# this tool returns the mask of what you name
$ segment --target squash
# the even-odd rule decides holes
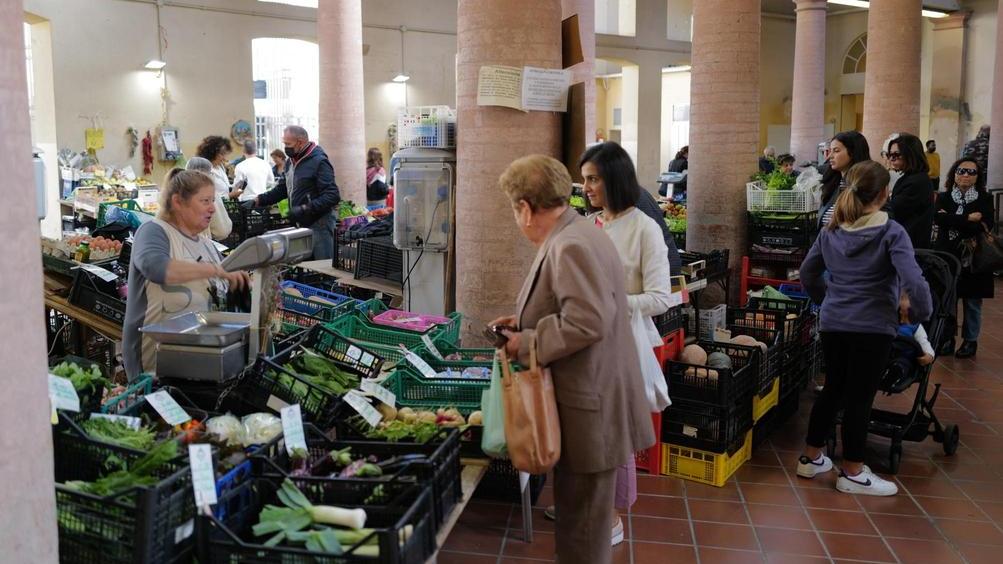
[[[680,355],[680,361],[689,364],[703,366],[706,364],[707,358],[707,354],[705,350],[698,345],[692,344],[684,348]]]

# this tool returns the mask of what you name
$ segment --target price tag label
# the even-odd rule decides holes
[[[121,422],[125,424],[134,430],[138,430],[141,425],[141,420],[137,417],[111,414],[97,413],[92,413],[89,419],[104,419]]]
[[[73,385],[69,379],[49,374],[49,394],[50,400],[54,409],[58,409],[75,412],[80,412],[80,402],[79,397]]]
[[[405,357],[411,365],[412,364],[425,378],[436,378],[437,373],[426,362],[413,352],[405,350],[406,352]]]
[[[146,399],[153,407],[166,423],[170,425],[178,425],[191,420],[190,415],[164,390],[145,396]]]
[[[344,397],[345,401],[366,420],[369,425],[374,427],[382,420],[382,416],[369,402],[365,397],[354,391],[349,391]]]
[[[423,343],[432,355],[437,359],[441,361],[444,359],[440,352],[434,344],[431,338],[427,335],[422,335],[421,339]]]
[[[359,361],[363,353],[361,349],[353,345],[350,345],[346,353],[349,358],[353,360]]]
[[[211,446],[207,444],[191,444],[189,448],[190,465],[196,508],[198,509],[217,503],[217,498],[214,469],[212,458]]]
[[[280,411],[283,429],[283,435],[286,451],[291,457],[296,450],[307,451],[307,445],[305,439],[300,406],[298,403],[284,408]]]
[[[93,274],[107,282],[113,282],[119,279],[117,275],[101,267],[92,264],[82,263],[79,267]]]
[[[362,391],[372,395],[385,404],[394,407],[396,404],[396,399],[395,394],[388,389],[370,379],[362,379],[361,386]]]

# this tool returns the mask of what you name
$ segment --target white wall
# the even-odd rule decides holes
[[[131,125],[145,132],[161,123],[160,83],[154,73],[141,69],[145,61],[157,57],[155,6],[151,0],[24,0],[25,10],[51,22],[55,81],[56,130],[59,146],[81,151],[88,122],[78,116],[100,113],[105,131],[105,148],[97,153],[102,162],[119,165],[132,164],[138,172],[142,168],[141,151],[129,160],[124,132]],[[167,0],[161,11],[161,22],[166,31],[167,86],[170,92],[169,121],[180,129],[182,148],[190,157],[201,138],[211,134],[229,135],[230,127],[238,118],[253,122],[251,40],[257,37],[287,37],[316,41],[315,10],[244,0],[201,0],[184,4],[209,7],[205,10],[174,6]],[[400,67],[400,32],[372,26],[388,26],[441,31],[445,34],[408,31],[406,39],[406,67],[412,78],[407,84],[409,104],[442,104],[455,106],[455,52],[456,0],[367,0],[363,3],[364,43],[371,47],[364,61],[367,118],[366,143],[385,144],[386,129],[403,103],[403,87],[389,83]],[[158,182],[165,169],[158,166],[152,176]]]
[[[966,121],[962,129],[963,139],[968,140],[974,137],[981,125],[990,123],[995,45],[996,35],[996,16],[997,0],[969,0],[964,2],[964,8],[973,12],[968,22],[966,57],[967,62],[964,85],[964,98],[971,118]],[[1003,96],[1003,92],[996,95]]]

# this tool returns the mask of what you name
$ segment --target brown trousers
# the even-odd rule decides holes
[[[612,560],[611,533],[611,518],[614,502],[616,469],[595,473],[575,473],[559,466],[554,469],[554,491],[556,515],[555,536],[557,560],[560,564],[610,564]]]

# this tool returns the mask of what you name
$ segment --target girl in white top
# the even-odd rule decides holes
[[[664,377],[653,348],[661,344],[660,336],[654,325],[652,317],[666,312],[670,306],[670,268],[663,233],[654,220],[635,207],[641,191],[632,161],[624,149],[613,141],[591,146],[580,159],[581,174],[584,179],[584,191],[591,207],[600,211],[590,216],[611,238],[619,252],[624,268],[632,326],[645,379],[650,407],[653,412],[660,412],[670,404]],[[615,508],[625,512],[636,500],[636,471],[633,458],[629,463],[618,470]],[[623,539],[622,524],[615,510],[613,518],[613,545]]]

